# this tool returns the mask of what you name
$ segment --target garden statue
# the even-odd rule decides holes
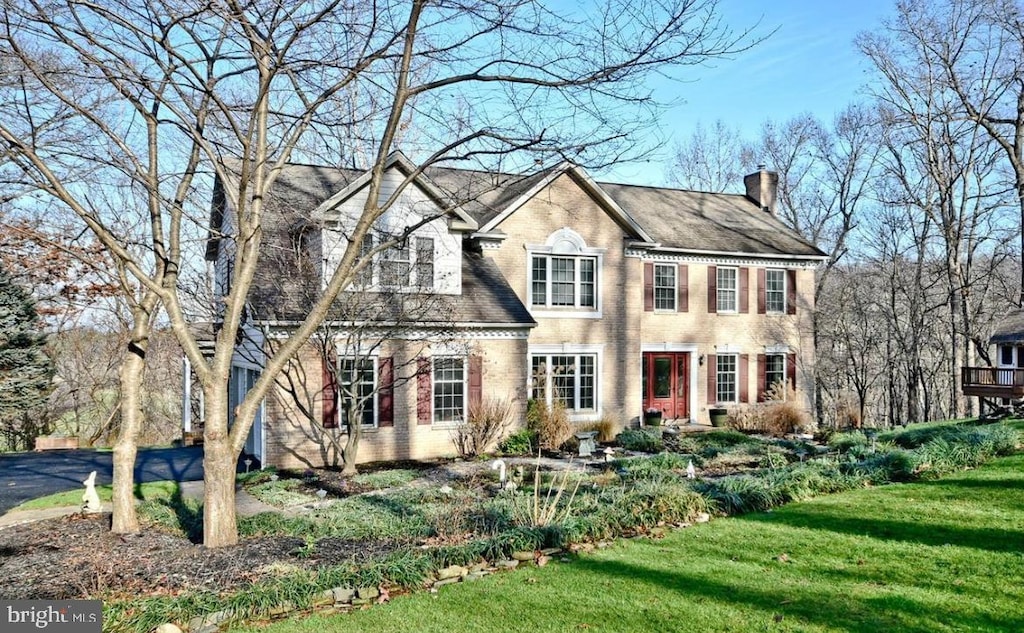
[[[82,498],[82,512],[88,514],[97,513],[101,511],[101,503],[95,488],[96,471],[92,471],[87,479],[83,483],[86,488]]]
[[[695,479],[695,468],[691,459],[690,461],[689,459],[688,464],[686,471],[687,477],[689,479]]]
[[[501,459],[496,459],[492,464],[491,469],[499,471],[499,487],[503,490],[506,486],[506,465],[505,461]]]

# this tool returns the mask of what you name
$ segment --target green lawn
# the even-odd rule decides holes
[[[773,512],[720,520],[673,533],[661,540],[634,540],[561,564],[497,574],[476,582],[445,587],[437,594],[420,593],[395,599],[391,604],[351,614],[294,619],[263,628],[233,630],[275,633],[342,631],[450,632],[479,631],[743,631],[911,631],[1024,631],[1024,455],[996,460],[982,468],[930,482],[865,489],[787,506]]]
[[[79,488],[72,490],[53,494],[27,501],[14,508],[12,511],[35,510],[57,507],[77,507],[82,505],[83,489]],[[140,500],[162,498],[170,498],[178,489],[178,483],[170,481],[162,481],[137,484],[134,487],[136,498]],[[99,499],[105,503],[110,502],[112,497],[112,486],[108,484],[95,486]]]

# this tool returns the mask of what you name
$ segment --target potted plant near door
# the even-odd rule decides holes
[[[710,421],[713,427],[722,427],[726,426],[729,417],[727,408],[721,407],[714,407],[709,409],[709,415]]]
[[[646,426],[661,426],[663,415],[663,411],[652,407],[647,409],[644,414],[644,422]]]

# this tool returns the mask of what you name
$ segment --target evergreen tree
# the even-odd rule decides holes
[[[14,283],[7,271],[0,266],[0,435],[0,447],[10,450],[29,449],[34,437],[45,432],[47,425],[39,413],[49,394],[53,373],[53,362],[44,352],[46,337],[35,309],[35,302],[28,291]]]

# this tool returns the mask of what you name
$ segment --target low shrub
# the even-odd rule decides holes
[[[504,434],[512,420],[514,410],[514,406],[511,400],[503,399],[485,398],[479,404],[471,405],[468,411],[465,422],[457,426],[453,432],[453,441],[459,455],[464,458],[469,458],[484,454],[491,450]]]
[[[830,449],[835,450],[841,453],[848,453],[852,448],[867,446],[869,441],[866,435],[859,431],[854,431],[850,432],[843,432],[833,433],[828,440],[828,445]]]
[[[643,429],[625,429],[617,437],[618,444],[623,448],[628,450],[652,453],[659,452],[664,449],[664,444],[660,435]]]
[[[874,453],[860,460],[848,463],[846,470],[849,474],[865,476],[872,484],[882,484],[892,482],[905,482],[913,480],[916,476],[918,464],[918,458],[913,452],[898,448],[888,447],[882,447]]]
[[[661,477],[667,473],[683,474],[690,462],[696,456],[665,452],[649,457],[638,457],[622,459],[615,462],[615,466],[623,473],[623,478],[631,480],[646,479]],[[695,466],[700,464],[695,462]]]
[[[780,490],[776,487],[771,486],[765,477],[746,475],[735,475],[697,484],[696,490],[705,496],[720,513],[729,515],[768,510],[782,503],[784,498]]]
[[[528,428],[524,428],[511,434],[499,442],[499,451],[504,454],[509,455],[531,455],[537,452],[537,441],[536,432]]]

